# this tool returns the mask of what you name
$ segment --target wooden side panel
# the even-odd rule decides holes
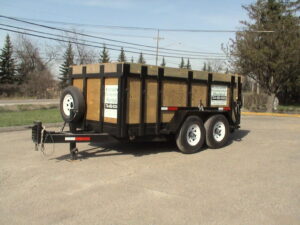
[[[174,81],[163,81],[163,89],[162,106],[179,106],[185,107],[187,104],[187,84],[182,82]],[[174,112],[163,112],[162,117],[162,122],[170,122],[174,114]]]
[[[88,64],[86,68],[86,70],[87,74],[92,73],[99,73],[100,71],[100,64]]]
[[[157,92],[158,84],[156,80],[146,80],[146,101],[145,114],[146,112],[145,119],[145,123],[156,123],[157,119],[156,117],[158,116],[156,115],[157,109]]]
[[[105,78],[105,85],[118,85],[119,79],[120,78]],[[117,124],[115,123],[117,123],[117,119],[116,118],[104,117],[104,122],[111,123]],[[118,91],[120,91],[119,89]]]
[[[83,88],[83,79],[74,79],[73,82],[73,86],[79,88],[82,92]]]
[[[88,120],[99,121],[100,109],[100,89],[101,81],[100,79],[96,79],[90,78],[88,79],[87,80],[87,106],[86,119]]]
[[[208,78],[208,73],[210,72],[204,71],[193,71],[193,78],[199,80],[207,80]]]
[[[236,101],[238,96],[238,88],[236,88],[238,87],[234,88],[234,96],[233,94],[234,98],[233,100]],[[237,83],[236,84],[237,86]]]
[[[128,90],[129,88],[127,99],[127,110],[128,110],[127,114],[127,118],[126,120],[128,124],[139,124],[140,122],[140,101],[141,101],[140,97],[140,93],[141,83],[140,79],[130,78],[128,78]]]
[[[74,65],[73,64],[72,69],[73,74],[82,74],[82,67],[85,65]]]
[[[226,106],[228,107],[230,103],[230,97],[231,99],[230,91],[230,87],[228,87],[227,90],[227,101]]]
[[[192,107],[198,107],[200,103],[200,99],[202,102],[203,106],[207,106],[207,85],[205,84],[192,84]]]
[[[213,75],[213,81],[219,81],[230,82],[231,80],[231,74],[216,73],[212,73]]]

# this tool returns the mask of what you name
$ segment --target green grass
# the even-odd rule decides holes
[[[286,112],[295,112],[299,113],[300,111],[300,105],[279,105],[278,107],[278,111],[281,112],[281,111]]]
[[[29,125],[33,124],[33,121],[38,120],[42,121],[44,123],[49,123],[62,122],[62,119],[60,114],[59,109],[55,108],[56,109],[43,109],[26,111],[12,112],[0,112],[0,127],[18,126],[25,125]]]

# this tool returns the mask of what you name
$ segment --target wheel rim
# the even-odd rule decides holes
[[[187,141],[189,145],[194,146],[198,144],[200,140],[201,136],[201,131],[199,125],[195,124],[191,125],[188,129],[186,139],[187,137]]]
[[[63,111],[66,116],[70,116],[70,110],[73,109],[74,109],[74,100],[72,96],[73,95],[68,94],[66,95],[65,96],[63,100]]]
[[[226,131],[225,126],[225,124],[223,122],[219,121],[214,125],[213,132],[213,136],[216,141],[219,142],[223,140],[225,136]]]

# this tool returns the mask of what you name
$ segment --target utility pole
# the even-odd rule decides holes
[[[159,41],[165,39],[163,38],[162,38],[159,36],[160,32],[158,28],[157,33],[157,37],[153,39],[155,40],[156,39],[157,40],[156,47],[156,67],[158,64],[158,60],[159,46]]]

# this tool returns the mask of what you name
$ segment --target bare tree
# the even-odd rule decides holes
[[[50,91],[55,88],[55,82],[51,73],[47,65],[50,62],[48,57],[45,62],[40,56],[39,49],[34,43],[33,41],[29,39],[24,36],[17,36],[17,47],[15,52],[18,66],[17,65],[18,69],[17,69],[19,77],[20,90],[24,95],[33,97],[42,98],[50,97]]]
[[[66,49],[69,41],[70,42],[71,42],[74,48],[74,63],[79,64],[83,64],[96,63],[97,61],[97,57],[98,55],[93,48],[89,47],[86,45],[86,41],[82,39],[80,35],[77,33],[83,33],[85,32],[81,31],[80,32],[73,28],[72,33],[67,32],[63,33],[64,39],[67,42],[59,42],[59,45],[63,47],[62,48]]]
[[[205,65],[206,71],[211,72],[224,72],[224,66],[225,62],[220,60],[207,60],[205,63]]]

